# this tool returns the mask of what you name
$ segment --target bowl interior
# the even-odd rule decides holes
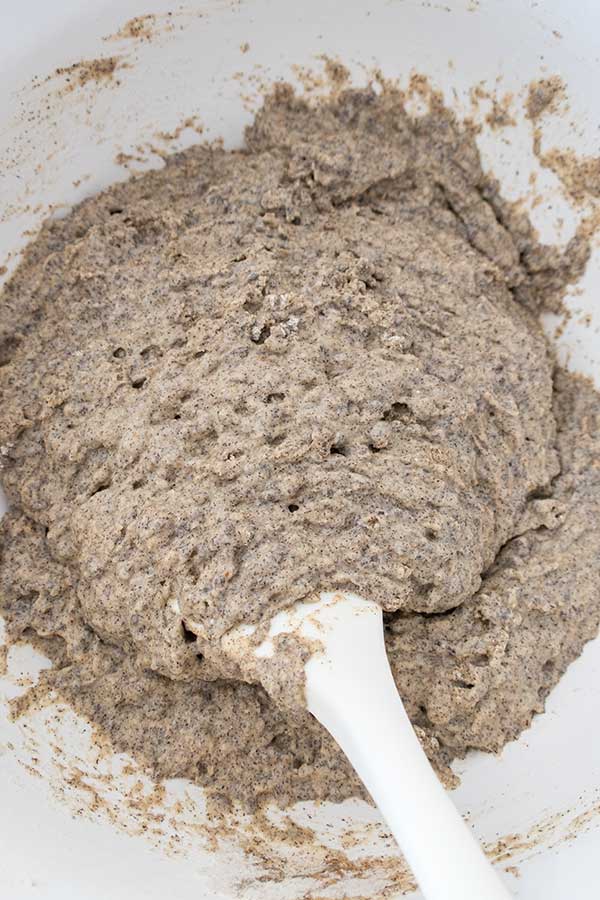
[[[2,215],[0,219],[0,263],[9,275],[29,234],[48,214],[61,215],[72,204],[131,172],[162,165],[160,153],[198,141],[197,124],[203,125],[203,139],[222,137],[228,146],[237,146],[265,87],[281,77],[305,88],[311,71],[322,72],[322,54],[344,61],[357,84],[366,84],[375,68],[406,85],[412,71],[424,72],[460,114],[485,116],[487,106],[474,110],[470,90],[479,81],[500,96],[512,95],[513,127],[482,132],[479,142],[485,165],[500,177],[506,197],[522,198],[544,240],[566,241],[582,213],[565,200],[556,177],[540,167],[532,152],[532,126],[524,117],[523,100],[528,82],[545,74],[560,73],[568,88],[569,111],[543,121],[543,144],[573,147],[579,154],[597,154],[600,96],[596,90],[599,7],[550,0],[542,6],[517,0],[448,0],[443,5],[383,0],[340,4],[330,0],[226,2],[194,2],[176,10],[160,0],[150,6],[139,2],[89,2],[83,14],[78,3],[32,0],[0,13]],[[0,818],[0,837],[6,849],[0,888],[15,900],[32,896],[43,886],[43,897],[162,897],[167,890],[180,900],[199,896],[272,898],[398,896],[407,884],[393,845],[372,809],[354,800],[340,806],[301,804],[289,816],[315,833],[314,846],[293,847],[275,835],[260,851],[276,860],[266,881],[264,860],[244,852],[234,833],[220,835],[216,851],[209,837],[201,793],[177,781],[168,786],[166,802],[152,795],[152,786],[136,773],[151,813],[163,819],[151,836],[138,834],[142,807],[122,801],[133,789],[123,758],[98,757],[86,726],[71,714],[37,713],[20,724],[8,721],[6,704],[0,700],[0,782],[7,814]],[[454,799],[504,866],[519,866],[522,878],[506,875],[514,896],[556,898],[571,894],[591,898],[600,833],[597,827],[600,725],[592,713],[600,701],[600,641],[591,642],[548,700],[548,712],[498,758],[474,754],[456,767],[463,779]],[[567,300],[572,314],[558,341],[561,359],[600,383],[600,313],[595,299],[600,287],[600,254],[594,254],[584,278]],[[11,650],[8,675],[0,684],[6,699],[24,691],[24,673],[33,678],[45,662],[25,647]],[[86,61],[110,57],[116,65],[110,77],[87,75]],[[529,178],[534,171],[543,203],[534,204]],[[103,800],[90,813],[90,783]],[[55,69],[78,63],[70,81]],[[247,842],[254,826],[239,824]],[[62,803],[51,802],[52,792],[62,792]],[[58,765],[53,742],[63,745]],[[281,814],[272,818],[285,831]],[[158,132],[177,135],[166,142]],[[71,819],[72,808],[86,813]],[[546,318],[551,333],[557,320]]]

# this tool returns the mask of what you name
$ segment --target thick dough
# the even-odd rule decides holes
[[[472,746],[496,750],[526,726],[547,690],[598,625],[598,565],[597,394],[556,373],[534,310],[582,270],[588,247],[575,241],[565,256],[535,245],[529,227],[498,198],[494,183],[483,176],[473,138],[438,105],[422,120],[408,117],[396,92],[349,91],[314,110],[283,86],[269,99],[248,133],[244,152],[199,146],[171,158],[164,169],[113,187],[42,230],[3,295],[0,441],[12,510],[4,522],[1,600],[12,637],[32,629],[58,663],[47,679],[111,734],[117,746],[137,753],[160,774],[186,774],[225,794],[233,782],[241,799],[347,796],[357,791],[357,782],[331,740],[313,721],[289,717],[256,685],[246,685],[220,646],[220,636],[239,622],[255,622],[320,589],[350,588],[379,602],[387,613],[388,649],[401,691],[430,751],[445,761]]]

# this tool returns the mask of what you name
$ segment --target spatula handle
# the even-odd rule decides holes
[[[434,772],[416,736],[395,686],[385,651],[381,610],[377,606],[352,595],[344,595],[356,601],[353,615],[342,614],[327,638],[327,655],[315,655],[307,664],[306,696],[309,709],[339,743],[379,808],[397,841],[427,900],[506,900],[510,896]]]

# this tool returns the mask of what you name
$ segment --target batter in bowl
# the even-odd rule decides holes
[[[280,85],[249,128],[241,152],[201,146],[171,157],[164,168],[113,187],[42,229],[1,297],[2,478],[12,508],[2,523],[0,602],[11,641],[25,637],[40,644],[54,662],[37,692],[16,703],[16,712],[52,688],[158,776],[183,775],[244,803],[353,796],[362,789],[340,750],[312,717],[273,701],[260,684],[247,684],[221,647],[221,637],[241,622],[260,624],[279,610],[322,589],[348,588],[378,602],[386,612],[388,653],[402,697],[427,750],[440,769],[472,747],[496,751],[528,725],[552,685],[597,629],[600,616],[600,400],[591,386],[558,370],[536,316],[542,306],[556,307],[565,286],[582,273],[589,250],[581,235],[563,253],[537,244],[529,223],[500,199],[495,183],[483,174],[473,137],[434,98],[429,115],[411,119],[398,91],[348,90],[314,108]]]

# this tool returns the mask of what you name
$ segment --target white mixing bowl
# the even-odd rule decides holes
[[[600,122],[599,62],[600,6],[592,0],[575,4],[562,0],[446,0],[422,3],[415,0],[302,0],[200,0],[175,9],[162,1],[13,0],[0,8],[0,265],[11,269],[28,235],[52,209],[54,214],[128,173],[115,157],[137,169],[161,164],[159,152],[199,139],[189,126],[169,143],[156,132],[173,132],[189,116],[198,116],[206,138],[223,137],[227,145],[239,145],[254,97],[273,79],[307,80],[297,66],[320,70],[319,53],[341,58],[361,84],[374,66],[405,83],[412,69],[428,74],[457,110],[470,111],[469,88],[481,80],[501,93],[513,92],[517,125],[481,135],[483,161],[501,177],[506,196],[530,195],[529,173],[538,172],[537,190],[551,199],[531,209],[543,239],[567,238],[576,219],[559,192],[557,178],[541,170],[532,154],[531,126],[522,115],[522,90],[532,78],[558,72],[567,84],[571,110],[543,121],[544,142],[597,154]],[[17,695],[45,662],[25,647],[11,650],[9,676],[0,682],[0,897],[7,898],[150,900],[157,898],[278,898],[399,896],[406,881],[375,811],[353,800],[340,806],[303,804],[290,815],[316,833],[315,843],[286,843],[278,832],[254,839],[254,854],[247,852],[251,825],[240,823],[241,849],[235,833],[214,838],[206,831],[201,793],[179,782],[169,783],[165,799],[131,769],[124,757],[100,756],[90,743],[88,727],[68,712],[42,711],[12,724],[3,699]],[[547,712],[498,758],[475,754],[456,767],[463,779],[454,799],[483,841],[492,846],[515,897],[548,899],[597,897],[600,820],[600,641],[592,642],[549,698]],[[581,285],[568,302],[574,313],[560,339],[562,357],[600,382],[600,314],[596,296],[600,282],[600,254],[596,254]],[[85,64],[57,75],[56,68],[112,55],[118,57],[113,75]],[[122,30],[127,19],[151,12],[157,14]]]

